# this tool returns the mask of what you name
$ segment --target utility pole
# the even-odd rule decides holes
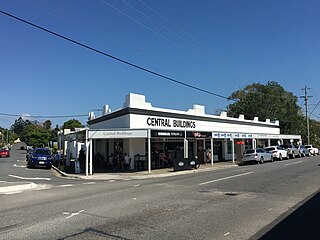
[[[301,98],[304,98],[305,104],[305,111],[306,119],[307,135],[307,142],[309,146],[310,143],[310,139],[309,124],[308,108],[308,99],[313,96],[308,96],[307,91],[307,90],[311,88],[307,88],[307,86],[300,90],[304,90],[304,96],[301,96]]]

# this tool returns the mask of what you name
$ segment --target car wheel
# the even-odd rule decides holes
[[[272,155],[270,160],[271,160],[272,163],[274,160]]]
[[[281,153],[279,156],[279,161],[282,161],[283,159]]]
[[[259,163],[262,164],[264,163],[264,161],[263,157],[261,157]]]

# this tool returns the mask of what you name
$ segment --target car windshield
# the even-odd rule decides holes
[[[272,151],[276,149],[273,147],[268,147],[270,148],[265,148],[266,151]]]
[[[50,150],[44,149],[37,149],[33,152],[36,154],[48,155],[52,155],[51,154]]]
[[[249,149],[251,150],[247,150],[246,149],[245,154],[247,154],[255,153],[255,150],[253,149]]]

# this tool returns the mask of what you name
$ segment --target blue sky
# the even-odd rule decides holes
[[[117,57],[184,82],[227,97],[233,92],[253,82],[265,83],[275,81],[297,96],[303,96],[302,87],[309,87],[310,102],[309,109],[312,110],[320,100],[320,66],[320,2],[316,0],[192,0],[63,0],[48,1],[32,0],[0,0],[0,9],[16,16]],[[186,110],[197,104],[205,105],[207,113],[213,114],[219,109],[223,109],[230,103],[226,100],[175,84],[110,59],[70,43],[0,14],[0,79],[2,87],[0,113],[39,115],[65,115],[86,114],[94,109],[101,109],[106,103],[114,110],[121,108],[126,94],[132,92],[146,95],[146,99],[156,107]],[[17,117],[0,116],[0,126],[9,128]],[[71,118],[52,119],[53,124],[61,124]],[[319,108],[315,108],[313,118],[319,120]],[[87,117],[78,118],[84,125]],[[299,99],[299,105],[303,108],[303,99]]]

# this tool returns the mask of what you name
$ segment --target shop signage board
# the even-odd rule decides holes
[[[212,137],[212,138],[217,139],[228,139],[232,138],[245,139],[249,139],[253,138],[253,134],[249,133],[234,133],[218,132],[213,132]]]
[[[90,130],[89,133],[89,138],[94,139],[104,139],[123,138],[147,138],[147,130],[110,130],[106,131],[102,130]]]
[[[253,137],[259,139],[301,139],[301,135],[293,135],[277,134],[253,134]]]
[[[151,137],[155,137],[160,138],[160,137],[167,138],[180,138],[178,137],[184,138],[185,136],[185,132],[183,131],[163,131],[151,130]]]
[[[208,132],[194,131],[191,132],[189,131],[186,132],[186,137],[189,138],[212,138],[212,132]]]
[[[146,120],[147,126],[150,127],[172,128],[178,128],[191,129],[195,129],[197,125],[196,126],[196,121],[191,120],[175,119],[170,118],[152,117],[148,117]]]

